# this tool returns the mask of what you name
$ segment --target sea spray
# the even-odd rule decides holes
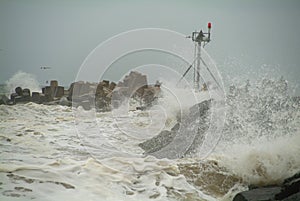
[[[241,142],[248,143],[253,139],[260,137],[264,137],[268,139],[275,139],[277,136],[290,135],[294,134],[299,128],[299,105],[287,94],[287,84],[285,80],[281,79],[276,81],[264,79],[255,84],[252,84],[248,82],[240,87],[231,86],[226,101],[228,107],[223,138],[226,141],[238,140]]]
[[[299,157],[300,153],[300,132],[296,135],[288,137],[279,137],[271,141],[264,138],[260,138],[252,141],[250,145],[242,144],[232,144],[230,148],[224,149],[223,154],[218,156],[220,165],[224,166],[242,179],[243,183],[250,185],[262,186],[267,185],[273,185],[282,183],[284,179],[289,177],[300,171],[300,161]]]
[[[260,80],[255,83],[246,82],[245,84],[238,86],[231,85],[227,99],[227,107],[228,107],[225,125],[222,138],[215,151],[213,157],[217,157],[221,165],[232,171],[235,174],[241,177],[245,183],[256,185],[266,185],[277,184],[281,182],[286,178],[293,175],[300,170],[300,134],[300,110],[299,103],[295,102],[293,98],[288,95],[288,86],[287,81],[282,78],[278,80],[270,79],[264,79]]]
[[[142,150],[138,149],[137,145],[140,140],[126,135],[119,130],[114,118],[110,112],[102,113],[75,108],[83,117],[79,123],[69,107],[54,105],[48,106],[32,103],[15,105],[14,107],[0,106],[1,133],[0,140],[2,150],[0,169],[1,186],[0,191],[0,200],[18,199],[27,200],[37,199],[50,200],[67,200],[72,197],[75,201],[84,199],[106,201],[113,200],[232,200],[233,195],[245,189],[250,184],[259,185],[277,183],[299,170],[299,106],[286,93],[279,93],[277,86],[282,86],[278,80],[262,81],[236,86],[227,106],[228,111],[223,136],[212,155],[204,160],[197,160],[197,158],[186,158],[170,160],[142,156]],[[145,111],[135,111],[120,119],[120,123],[125,126],[133,123],[142,127],[149,124]],[[112,149],[107,150],[109,155],[105,155],[101,161],[97,154],[103,154],[103,146],[116,146],[119,152],[136,153],[134,157],[117,157],[112,154]],[[98,132],[92,133],[92,118],[96,118]],[[78,135],[74,122],[83,125],[82,134]],[[177,111],[166,101],[160,103],[170,107],[166,110]]]
[[[194,93],[196,92],[192,89],[188,88],[181,88],[177,87],[175,82],[166,81],[161,79],[163,84],[161,88],[162,88],[162,93],[161,98],[158,99],[158,105],[161,106],[166,114],[167,118],[167,128],[172,128],[169,126],[173,126],[176,122],[176,120],[180,120],[181,117],[189,112],[189,110],[192,106],[205,100],[206,100],[210,99],[211,95],[206,91],[201,92],[203,93]]]
[[[34,75],[22,71],[18,71],[17,73],[13,75],[10,79],[6,81],[6,92],[7,94],[14,93],[16,87],[20,87],[24,89],[24,88],[28,88],[32,91],[40,92],[41,90],[39,84]]]

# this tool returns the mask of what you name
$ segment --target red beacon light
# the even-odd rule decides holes
[[[211,29],[211,22],[209,22],[208,25],[208,29]]]
[[[211,26],[211,22],[208,22],[208,37],[207,42],[211,41],[210,40],[210,36]]]

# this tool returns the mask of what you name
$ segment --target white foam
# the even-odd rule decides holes
[[[6,80],[6,89],[7,93],[14,93],[16,87],[21,87],[22,89],[27,88],[31,90],[31,92],[40,92],[41,90],[39,84],[34,75],[25,72],[19,71],[11,77],[7,82]]]
[[[223,149],[222,155],[217,155],[221,165],[225,166],[235,174],[242,178],[246,184],[263,185],[280,184],[285,179],[299,172],[300,162],[300,133],[293,136],[284,136],[271,140],[264,138],[260,138],[253,140],[251,144],[233,144]]]
[[[19,200],[30,200],[34,198],[46,200],[98,200],[102,201],[123,200],[152,200],[150,196],[157,196],[156,201],[176,200],[168,195],[168,189],[174,192],[179,200],[192,195],[205,200],[220,200],[218,196],[214,195],[206,196],[192,183],[188,182],[184,176],[178,174],[177,163],[198,163],[193,159],[169,160],[159,160],[152,157],[144,158],[137,145],[142,139],[137,139],[120,131],[113,116],[110,112],[104,113],[96,113],[95,110],[86,111],[81,108],[75,109],[82,118],[82,121],[77,121],[70,108],[56,105],[48,106],[29,103],[10,106],[0,105],[0,138],[1,148],[0,179],[2,183],[0,191],[0,200],[15,200],[19,198],[11,197],[4,194],[10,192],[22,195]],[[295,108],[283,113],[279,111],[279,115],[287,113],[293,118],[281,128],[281,124],[276,124],[276,135],[271,132],[258,136],[250,132],[260,127],[252,128],[255,123],[245,122],[243,129],[248,132],[238,132],[234,130],[220,142],[211,158],[215,159],[216,164],[227,169],[217,168],[211,175],[218,174],[220,170],[229,176],[235,175],[247,184],[266,184],[277,183],[299,171],[300,140],[299,125],[299,110]],[[194,93],[172,88],[171,93],[160,100],[158,109],[165,110],[169,117],[176,114],[178,107],[185,110],[199,101],[209,98],[209,94],[203,97],[195,98]],[[148,116],[143,111],[131,112],[118,120],[124,126],[133,124],[143,128],[149,124]],[[113,146],[119,152],[125,153],[123,157],[116,157],[111,149],[103,149],[101,138],[107,139],[107,146]],[[223,198],[229,200],[238,191],[246,189],[242,184],[238,184]],[[82,126],[82,135],[78,135],[74,122]],[[24,187],[32,190],[32,192],[19,192],[16,187]],[[280,116],[276,116],[275,110],[273,111],[275,122],[280,122]],[[31,183],[26,183],[21,177],[35,180]],[[210,177],[203,174],[201,178],[209,182]],[[286,128],[290,129],[280,135],[277,132]],[[238,114],[246,114],[247,110],[238,111],[234,110]],[[76,188],[65,188],[63,184],[68,184]],[[95,151],[94,158],[89,154],[91,150]],[[97,128],[101,132],[92,132],[92,128]],[[20,177],[9,177],[9,172]],[[79,138],[84,136],[86,141]],[[144,133],[140,133],[141,138]],[[85,148],[90,145],[90,149]],[[98,154],[102,156],[97,158]]]

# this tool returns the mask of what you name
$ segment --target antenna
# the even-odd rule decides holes
[[[200,73],[201,55],[201,46],[203,43],[203,47],[208,43],[210,42],[210,36],[211,24],[209,21],[208,26],[208,32],[206,33],[204,33],[201,29],[200,32],[193,32],[192,35],[192,39],[195,43],[196,48],[195,51],[195,57],[194,74],[194,85],[195,91],[199,91],[200,89]]]
[[[201,29],[198,33],[197,31],[192,32],[192,34],[191,36],[187,36],[187,38],[191,38],[193,42],[194,40],[195,46],[195,57],[193,62],[185,72],[182,77],[179,81],[179,83],[191,68],[193,65],[194,67],[194,74],[193,78],[194,86],[195,91],[200,91],[200,72],[201,56],[201,46],[203,43],[203,47],[212,40],[210,39],[211,33],[210,34],[211,29],[211,22],[209,22],[207,26],[208,30],[205,34]]]

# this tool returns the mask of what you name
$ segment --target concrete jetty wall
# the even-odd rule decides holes
[[[42,88],[42,93],[36,92],[32,92],[26,88],[24,89],[20,86],[15,88],[15,93],[11,94],[10,98],[3,96],[0,97],[0,104],[12,105],[22,103],[34,102],[40,104],[58,104],[72,106],[76,107],[81,106],[85,109],[95,108],[101,111],[107,111],[118,107],[126,100],[133,98],[138,99],[142,103],[144,107],[150,106],[159,95],[160,91],[160,84],[150,85],[148,84],[146,75],[142,75],[140,72],[132,71],[121,81],[118,83],[112,82],[108,80],[103,80],[98,83],[79,81],[71,83],[69,89],[66,90],[63,86],[60,86],[58,80],[51,80],[50,85]]]

